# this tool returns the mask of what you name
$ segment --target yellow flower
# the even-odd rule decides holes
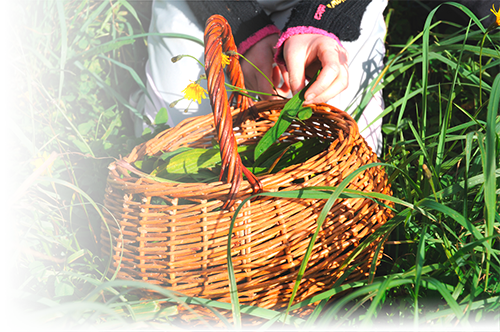
[[[225,68],[225,66],[230,64],[230,61],[229,56],[223,53],[222,54],[222,67]]]
[[[205,93],[208,93],[205,89],[195,82],[191,82],[182,92],[183,93],[185,98],[191,100],[196,100],[199,104],[201,103],[201,99],[205,99],[206,98]]]
[[[42,166],[42,165],[45,161],[45,160],[49,159],[50,156],[51,155],[46,152],[48,151],[43,151],[43,155],[38,152],[37,158],[29,163],[35,167],[36,168],[32,171],[34,172]],[[42,172],[42,176],[43,175],[47,174],[47,170],[49,170],[49,173],[53,163],[55,162],[51,162],[49,166]]]
[[[497,26],[500,26],[500,11],[496,11],[493,3],[491,10],[496,17],[496,21],[495,21]]]

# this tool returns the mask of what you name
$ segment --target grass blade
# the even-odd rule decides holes
[[[331,322],[330,319],[334,317],[339,311],[346,307],[349,302],[361,296],[371,293],[374,295],[380,287],[383,281],[379,281],[377,282],[363,287],[359,289],[352,292],[336,301],[324,316],[325,317],[321,320],[324,326],[330,326]],[[389,282],[384,289],[389,289],[408,284],[410,284],[414,281],[410,279],[394,279]]]
[[[427,277],[424,281],[431,283],[441,294],[447,303],[450,307],[454,314],[459,320],[463,317],[463,313],[460,307],[443,283],[433,278]]]
[[[482,240],[484,237],[476,227],[468,220],[463,216],[456,211],[444,205],[429,199],[425,199],[418,203],[419,206],[426,207],[437,210],[442,213],[450,217],[456,221],[462,226],[466,229],[478,240]],[[491,247],[488,242],[485,242],[485,247],[489,250],[491,250]]]
[[[474,310],[486,307],[487,305],[500,303],[500,296],[493,297],[476,301],[469,304],[469,303],[459,305],[459,311],[462,312],[465,310]],[[449,308],[426,314],[422,319],[422,322],[430,321],[450,315],[455,314],[456,308]]]
[[[418,300],[419,290],[421,283],[422,269],[424,265],[425,260],[426,244],[426,239],[428,235],[427,232],[428,225],[425,224],[421,231],[417,252],[415,279],[415,283],[414,304],[414,326],[417,327],[418,323],[419,311]]]
[[[362,322],[362,326],[367,326],[371,324],[371,319],[374,315],[377,308],[383,297],[387,291],[389,286],[391,282],[394,278],[394,276],[390,276],[380,284],[380,286],[376,291],[376,295],[373,299],[364,317]]]
[[[496,121],[500,100],[500,74],[496,76],[493,86],[488,107],[487,117],[486,138],[484,143],[486,152],[482,157],[484,173],[484,182],[485,218],[486,237],[492,236],[494,233],[494,228],[496,209],[496,199],[497,201],[495,170],[498,162],[497,157],[497,135],[495,130],[496,126]],[[491,250],[487,254],[485,277],[486,275],[485,286],[485,291],[488,287]]]
[[[123,40],[112,42],[105,43],[89,50],[81,53],[77,55],[81,58],[86,58],[90,58],[96,55],[107,53],[118,49],[126,45],[132,44],[135,43],[135,39],[126,39],[124,40]],[[71,59],[72,60],[73,60],[78,57],[76,56]],[[113,58],[111,58],[106,58],[106,60],[109,60]]]
[[[64,83],[64,72],[66,61],[68,45],[67,35],[66,20],[62,1],[56,1],[57,10],[58,14],[61,32],[61,53],[59,61],[59,69],[60,71],[59,82],[58,99],[61,99],[62,91]]]
[[[448,102],[446,110],[444,117],[444,121],[441,127],[436,154],[435,169],[436,174],[440,174],[441,166],[444,160],[445,156],[445,152],[446,132],[449,126],[449,122],[451,115],[452,107],[455,94],[455,87],[457,80],[462,57],[464,49],[462,46],[457,64],[456,65],[454,78],[452,82],[452,86],[449,93]],[[470,21],[465,34],[463,45],[464,47],[469,31],[471,22]]]
[[[240,209],[247,203],[244,200],[238,207],[235,211],[228,231],[227,250],[227,265],[229,284],[229,288],[231,303],[231,308],[236,329],[239,330],[241,329],[241,317],[240,306],[238,296],[238,292],[232,260],[231,248],[232,248],[231,242],[233,231],[234,225]]]
[[[498,112],[500,101],[500,74],[498,74],[494,81],[489,103],[488,107],[485,144],[486,146],[486,154],[484,157],[484,181],[486,216],[487,224],[486,231],[486,236],[490,236],[493,235],[496,207],[496,188],[497,190],[496,183],[495,171],[497,167],[498,161],[497,149],[498,145],[498,139],[496,131],[496,125]]]
[[[145,85],[144,84],[139,76],[134,69],[112,58],[109,58],[102,55],[98,56],[103,59],[111,62],[119,67],[120,67],[128,71],[134,80],[141,89],[151,101],[151,97],[150,97]]]

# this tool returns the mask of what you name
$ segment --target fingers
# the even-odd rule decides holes
[[[286,65],[288,81],[291,90],[294,95],[304,88],[305,84],[305,76],[306,50],[299,42],[295,42],[297,39],[291,39],[297,36],[294,36],[285,42],[283,50],[283,57],[285,61]]]
[[[331,99],[347,88],[348,84],[348,58],[347,53],[336,41],[329,37],[320,35],[309,34],[291,36],[285,43],[283,51],[283,55],[288,71],[288,81],[293,94],[297,93],[305,86],[306,72],[310,79],[314,76],[317,70],[321,68],[321,72],[317,79],[308,89],[305,96],[306,103],[320,103],[325,102]]]
[[[305,99],[305,103],[320,103],[328,101],[346,89],[348,85],[348,72],[347,55],[344,49],[337,45],[336,44],[334,52],[332,49],[324,49],[318,52],[318,58],[322,65],[321,71],[317,79],[309,88],[306,92]]]
[[[279,80],[278,85],[274,85],[277,87],[277,92],[280,98],[285,98],[290,95],[291,89],[289,85],[288,74],[287,72],[284,72],[277,66],[274,68],[277,69],[277,73]]]

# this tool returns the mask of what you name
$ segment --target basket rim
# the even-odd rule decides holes
[[[140,160],[146,156],[152,156],[160,152],[175,151],[176,149],[170,150],[179,140],[184,138],[194,129],[210,128],[204,132],[204,136],[215,133],[215,127],[213,123],[213,114],[208,114],[187,118],[174,127],[166,129],[149,140],[138,145],[126,156],[114,161],[109,165],[110,173],[121,168],[120,172],[122,181],[130,180],[135,182],[141,179],[145,187],[149,184],[155,184],[171,188],[177,187],[181,190],[185,190],[194,187],[206,189],[212,187],[217,190],[224,189],[230,190],[231,184],[223,181],[203,182],[160,182],[139,174],[139,178],[133,176],[127,173],[125,167],[130,170],[128,167],[134,162]],[[332,116],[338,116],[345,122],[346,126],[337,127],[342,130],[344,138],[341,143],[340,147],[352,145],[352,141],[361,137],[358,130],[357,124],[349,114],[329,104],[322,103],[320,104],[310,104],[305,106],[313,108],[313,116],[309,119],[312,121],[322,117],[326,114],[332,114]],[[255,104],[246,115],[242,122],[249,119],[253,116],[261,116],[269,112],[281,112],[281,109],[288,100],[275,100],[271,101],[262,101]],[[266,183],[270,182],[274,179],[278,179],[285,174],[290,172],[294,172],[327,151],[331,149],[336,139],[331,141],[331,143],[328,149],[317,154],[300,163],[291,165],[275,173],[260,175],[256,176],[263,184],[266,188]],[[164,148],[152,147],[152,143],[168,136],[173,136],[174,140],[170,141]],[[240,186],[239,194],[247,194],[251,192],[251,187],[249,182],[245,177]],[[231,112],[233,119],[238,117],[246,111],[238,108],[231,107]]]

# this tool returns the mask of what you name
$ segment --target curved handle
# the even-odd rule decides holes
[[[227,183],[232,183],[228,199],[222,208],[226,209],[232,206],[240,185],[243,179],[242,174],[243,172],[252,186],[254,194],[262,191],[262,183],[242,164],[241,159],[237,151],[237,145],[233,129],[233,124],[225,85],[225,78],[221,55],[237,51],[232,34],[231,28],[225,18],[219,15],[213,15],[206,22],[204,39],[205,47],[205,68],[207,79],[208,94],[213,111],[215,124],[217,131],[222,163],[222,168],[219,180],[226,178]],[[244,80],[240,65],[236,55],[231,54],[228,69],[228,75],[232,85],[244,89]],[[246,110],[251,104],[250,98],[233,92],[230,100],[236,100],[236,107]]]

